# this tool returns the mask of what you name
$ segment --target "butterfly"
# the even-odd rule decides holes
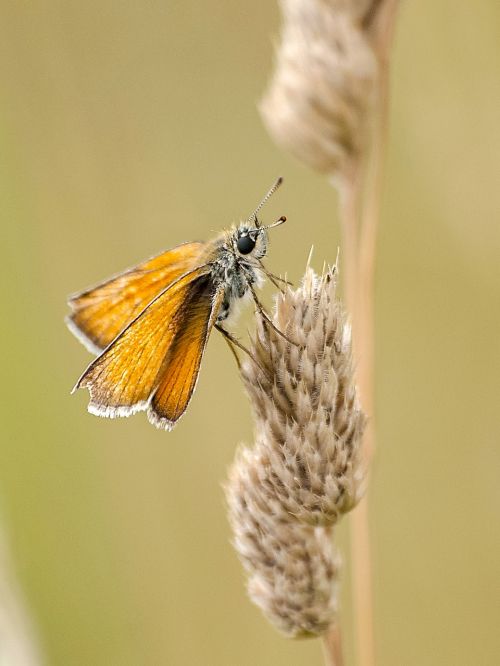
[[[261,285],[266,275],[276,286],[279,279],[265,268],[261,260],[266,254],[268,242],[267,230],[286,222],[283,215],[273,224],[262,227],[256,215],[283,181],[279,177],[247,221],[222,232],[209,242],[188,242],[161,253],[126,271],[69,298],[71,313],[66,320],[68,327],[89,350],[97,355],[78,380],[73,390],[86,387],[90,392],[89,413],[106,417],[124,417],[145,410],[149,421],[160,429],[171,430],[186,410],[195,389],[202,359],[210,332],[215,326],[230,344],[246,350],[223,326],[235,312],[235,304],[249,296],[253,298],[261,314],[267,317],[256,295],[255,288]]]

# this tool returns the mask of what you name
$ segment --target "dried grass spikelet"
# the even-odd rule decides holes
[[[296,290],[289,289],[278,297],[274,321],[278,329],[299,344],[293,346],[260,318],[252,351],[262,367],[266,370],[265,374],[248,358],[242,366],[242,375],[253,408],[257,435],[257,443],[262,463],[261,487],[269,489],[269,501],[280,501],[289,515],[306,524],[333,526],[340,515],[353,508],[361,496],[363,477],[360,454],[365,418],[358,402],[352,364],[350,327],[342,306],[336,295],[336,274],[334,269],[319,277],[309,268],[300,287]]]
[[[351,164],[365,148],[369,140],[370,111],[373,105],[378,71],[377,59],[367,34],[362,25],[362,19],[369,11],[375,0],[281,0],[283,23],[280,46],[277,51],[274,75],[260,107],[263,119],[270,133],[277,143],[314,169],[333,175],[349,172]]]
[[[290,636],[322,634],[334,619],[336,604],[335,584],[339,567],[328,534],[341,515],[352,508],[362,495],[363,479],[360,458],[360,448],[365,418],[358,404],[353,374],[349,325],[342,307],[336,296],[336,273],[334,268],[319,277],[308,268],[301,285],[296,291],[289,288],[277,298],[274,321],[277,328],[298,344],[291,344],[260,316],[251,351],[257,362],[247,358],[242,365],[242,376],[253,408],[256,436],[255,448],[241,450],[231,471],[227,494],[235,547],[249,572],[249,594],[276,626]]]
[[[234,545],[249,575],[248,590],[250,598],[258,606],[273,625],[287,636],[296,638],[319,635],[328,628],[335,616],[337,603],[336,583],[338,571],[338,561],[325,530],[312,528],[290,520],[286,513],[279,509],[275,512],[263,503],[258,481],[261,462],[256,451],[244,448],[239,453],[231,471],[227,491],[230,518],[234,533]]]

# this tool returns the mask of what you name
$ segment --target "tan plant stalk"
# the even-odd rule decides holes
[[[361,223],[357,261],[357,285],[351,294],[347,293],[348,303],[354,313],[355,347],[359,356],[358,379],[363,407],[370,416],[365,433],[363,450],[367,468],[375,452],[375,400],[374,373],[375,367],[374,289],[377,234],[380,221],[384,170],[387,139],[389,71],[389,55],[393,34],[398,0],[387,0],[379,4],[378,11],[371,15],[367,26],[378,61],[377,103],[373,110],[374,119],[367,173],[364,205]],[[375,664],[371,564],[371,547],[369,535],[369,521],[368,498],[365,497],[351,518],[351,553],[353,576],[353,598],[357,621],[358,657],[361,666],[371,666]],[[357,222],[352,218],[343,220],[344,236],[348,233],[345,228]]]
[[[248,590],[251,597],[275,626],[290,637],[323,636],[330,665],[341,666],[340,634],[336,620],[337,600],[338,561],[331,538],[332,529],[342,515],[354,507],[362,495],[364,478],[360,450],[365,418],[359,406],[354,380],[351,350],[351,328],[337,296],[336,268],[319,277],[309,268],[298,290],[287,289],[277,300],[273,319],[276,330],[261,315],[258,319],[257,332],[250,349],[253,358],[242,363],[242,377],[251,402],[255,425],[255,446],[241,449],[231,471],[227,491],[229,513],[234,535],[234,545],[249,574]]]
[[[398,0],[281,0],[283,16],[282,38],[277,54],[275,72],[261,106],[263,119],[274,139],[298,158],[316,170],[326,174],[339,191],[347,304],[352,319],[355,354],[358,368],[358,380],[363,407],[370,417],[365,437],[363,455],[368,464],[375,449],[374,404],[374,282],[377,230],[379,226],[387,125],[389,56]],[[370,545],[368,522],[368,501],[366,496],[353,514],[351,524],[351,546],[354,605],[359,666],[371,666],[375,663],[373,627]]]
[[[343,662],[343,658],[342,649],[340,629],[338,623],[334,623],[323,636],[323,648],[326,666],[342,666]]]

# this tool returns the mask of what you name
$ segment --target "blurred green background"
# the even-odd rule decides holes
[[[316,267],[335,258],[340,239],[335,196],[327,182],[291,160],[271,143],[255,110],[271,71],[273,40],[278,34],[279,16],[275,3],[58,1],[24,3],[5,1],[0,5],[0,208],[2,235],[2,360],[0,502],[17,569],[48,663],[57,666],[119,665],[302,666],[322,663],[319,641],[289,642],[274,631],[245,597],[242,570],[231,547],[221,485],[238,443],[252,441],[251,417],[232,358],[219,336],[212,335],[195,398],[187,415],[172,434],[154,430],[142,415],[112,422],[86,414],[87,393],[68,394],[90,357],[63,325],[65,296],[180,241],[206,238],[226,224],[249,214],[278,173],[286,182],[264,211],[267,221],[286,213],[290,222],[274,232],[267,265],[297,281],[313,243]],[[500,3],[403,2],[393,55],[391,136],[377,279],[377,387],[379,446],[371,487],[378,657],[383,666],[464,666],[500,663],[499,409],[500,105]],[[342,617],[348,663],[354,664],[350,610],[347,526],[339,532],[345,558]]]

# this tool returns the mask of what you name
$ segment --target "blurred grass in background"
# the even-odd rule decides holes
[[[289,642],[274,632],[245,597],[242,571],[231,548],[220,485],[238,442],[251,440],[250,416],[233,361],[220,336],[212,335],[195,398],[187,415],[172,434],[154,430],[142,415],[110,422],[86,414],[87,393],[68,394],[90,356],[64,328],[65,296],[180,241],[204,238],[250,212],[279,173],[286,184],[265,209],[266,221],[286,213],[289,223],[273,232],[268,266],[298,280],[312,243],[316,268],[335,258],[339,239],[335,195],[328,185],[275,149],[262,127],[255,107],[271,71],[272,41],[279,27],[275,3],[139,3],[54,1],[46,3],[3,3],[0,8],[0,213],[2,220],[2,337],[4,353],[1,404],[0,499],[19,574],[51,666],[152,665],[275,666],[321,664],[319,642]],[[378,272],[377,378],[379,449],[372,481],[378,653],[383,666],[496,664],[500,656],[499,526],[499,305],[500,5],[486,1],[473,4],[425,1],[402,6],[394,52],[391,141]],[[347,560],[341,613],[351,659]]]

